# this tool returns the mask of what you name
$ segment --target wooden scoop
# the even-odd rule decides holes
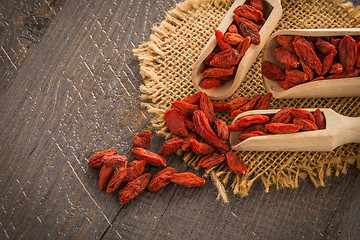
[[[326,128],[322,130],[309,131],[286,134],[280,134],[252,137],[240,142],[238,138],[241,132],[230,132],[229,140],[231,149],[241,151],[330,151],[339,146],[348,143],[360,143],[360,117],[347,117],[340,115],[331,109],[323,108],[325,109],[320,109],[324,114],[326,121]],[[240,118],[244,116],[256,114],[273,114],[279,111],[280,109],[270,110],[255,110],[246,112],[239,115],[234,119],[233,124]],[[313,112],[317,109],[304,109]]]
[[[197,91],[205,92],[212,100],[222,100],[231,96],[237,89],[259,53],[262,49],[271,33],[274,29],[281,17],[282,11],[280,0],[264,0],[263,3],[264,7],[263,14],[266,21],[259,33],[261,38],[261,41],[259,45],[251,44],[245,55],[240,62],[234,79],[226,82],[218,87],[210,89],[204,89],[199,86],[200,83],[204,78],[200,72],[205,68],[204,62],[207,57],[213,50],[216,47],[217,43],[215,36],[212,36],[195,63],[193,67],[192,76],[192,81]],[[245,3],[245,0],[236,0],[233,4],[218,27],[216,28],[225,34],[226,31],[233,21],[233,17],[235,8]]]
[[[330,97],[345,97],[360,96],[360,77],[323,80],[300,84],[287,90],[285,90],[278,85],[277,81],[270,80],[263,75],[263,80],[265,88],[268,92],[271,92],[274,98],[307,98]],[[277,42],[276,37],[280,35],[314,36],[319,37],[331,36],[360,35],[360,28],[347,29],[343,28],[341,29],[300,29],[282,30],[275,33],[269,38],[264,49],[263,58],[263,62],[268,61],[281,66],[274,56],[274,51],[277,46]]]

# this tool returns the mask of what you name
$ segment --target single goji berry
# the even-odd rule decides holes
[[[243,57],[249,48],[251,43],[251,39],[250,37],[246,37],[242,42],[240,42],[236,49],[239,53],[240,60]]]
[[[250,5],[256,9],[260,11],[264,11],[262,10],[264,9],[262,0],[250,0]]]
[[[152,135],[151,131],[144,131],[134,136],[133,142],[133,146],[135,147],[139,147],[146,148],[150,145],[151,139],[151,135]]]
[[[298,57],[293,53],[289,51],[282,47],[277,47],[274,52],[274,55],[277,61],[285,68],[297,68],[301,65],[300,64]]]
[[[103,165],[100,170],[99,177],[99,187],[101,190],[105,189],[107,185],[113,174],[116,167],[109,167],[105,165]]]
[[[103,158],[103,164],[108,167],[116,167],[121,165],[127,161],[127,157],[126,156],[116,155],[105,155]]]
[[[260,124],[254,124],[256,125],[252,125],[246,128],[241,132],[244,133],[248,133],[258,131],[260,131],[265,133],[266,131],[266,129],[264,125]]]
[[[243,106],[248,102],[250,101],[250,99],[246,97],[240,97],[236,98],[232,100],[228,103],[230,108],[230,112],[231,112]]]
[[[283,88],[285,90],[287,90],[298,85],[298,84],[289,83],[288,81],[279,81],[277,82],[279,86]]]
[[[232,33],[238,33],[238,30],[235,24],[231,24],[228,29],[227,32]]]
[[[294,39],[293,46],[296,53],[298,57],[302,59],[305,63],[319,75],[321,74],[322,66],[321,62],[314,51],[311,45],[308,41],[302,37],[298,36],[297,35]]]
[[[226,112],[230,111],[230,105],[226,102],[212,102],[213,104],[214,111],[219,112]]]
[[[206,116],[203,111],[198,110],[194,112],[193,120],[196,131],[196,133],[209,143],[214,147],[217,149],[224,150],[228,150],[228,146],[220,139],[212,129]]]
[[[263,124],[268,122],[269,121],[269,117],[264,115],[256,114],[255,115],[251,115],[242,117],[238,119],[235,123],[229,126],[229,131],[241,131],[245,129],[247,127],[254,124]]]
[[[333,53],[335,55],[337,54],[337,50],[336,50],[335,46],[327,41],[323,40],[320,38],[318,38],[315,44],[317,50],[322,53],[326,55]]]
[[[271,118],[270,123],[287,123],[291,122],[292,118],[292,109],[294,108],[284,108],[279,111]]]
[[[248,23],[248,22],[243,21],[240,25],[240,32],[243,37],[250,37],[251,41],[251,43],[256,44],[254,45],[259,45],[261,40],[261,38],[259,32],[257,28],[251,24]]]
[[[225,37],[223,33],[219,30],[214,30],[215,32],[215,37],[217,41],[218,45],[221,49],[223,51],[227,49],[231,49],[232,48],[231,45],[226,42],[225,41]]]
[[[360,68],[360,42],[358,42],[356,46],[356,57],[355,66],[356,68]]]
[[[247,172],[247,168],[245,163],[241,157],[234,152],[230,151],[226,153],[226,162],[230,169],[236,173],[243,174],[244,174]]]
[[[227,76],[220,76],[216,78],[223,81],[228,81],[233,79],[235,77],[231,75]]]
[[[268,93],[262,97],[257,103],[254,108],[256,110],[265,110],[269,108],[272,96],[272,93]]]
[[[195,130],[195,128],[191,118],[186,117],[181,115],[182,118],[185,124],[186,128],[190,131],[194,132]]]
[[[237,7],[234,11],[235,14],[241,17],[248,18],[246,19],[252,20],[256,22],[261,21],[263,17],[263,13],[260,11],[251,6],[245,4]]]
[[[139,159],[140,160],[144,160],[149,164],[157,167],[166,166],[166,159],[163,157],[157,154],[145,149],[141,148],[132,148],[131,150],[131,154],[135,156],[135,158]]]
[[[198,167],[203,168],[207,168],[212,167],[221,163],[225,161],[225,154],[221,154],[221,155],[217,153],[213,153],[206,156],[199,160],[199,162],[197,164]]]
[[[251,137],[262,136],[267,135],[269,135],[261,131],[253,131],[251,132],[243,133],[238,137],[240,141],[243,141]]]
[[[325,80],[325,77],[321,76],[320,76],[316,78],[315,78],[308,82],[312,82],[321,80]]]
[[[145,160],[135,160],[127,164],[127,171],[126,175],[123,179],[123,183],[127,183],[133,180],[142,174],[144,173],[146,162]]]
[[[166,156],[171,154],[179,150],[183,143],[183,140],[181,139],[174,138],[165,142],[161,149],[159,150],[158,154],[162,156]]]
[[[118,195],[120,203],[120,204],[124,205],[125,204],[145,190],[151,178],[151,174],[149,173],[145,173],[127,184],[126,186],[119,191]]]
[[[277,65],[273,63],[266,61],[265,60],[262,64],[262,74],[267,78],[271,80],[283,80],[285,77],[285,75],[281,68]]]
[[[342,64],[337,62],[337,63],[332,64],[331,68],[329,72],[331,74],[338,74],[342,72],[343,70],[343,66]]]
[[[236,25],[240,27],[241,23],[244,22],[247,24],[251,25],[259,31],[262,27],[262,25],[256,23],[250,20],[243,17],[239,17],[238,15],[233,15],[233,19]]]
[[[202,110],[206,116],[208,120],[211,125],[213,124],[216,118],[215,115],[212,102],[206,93],[203,92],[201,95],[200,102],[200,110]]]
[[[229,134],[228,130],[228,126],[225,121],[224,121],[220,119],[216,119],[214,122],[217,132],[218,137],[223,140],[226,141],[228,138],[228,134]]]
[[[204,89],[210,89],[221,86],[223,83],[223,81],[216,78],[207,78],[203,79],[200,83],[199,86]]]
[[[206,69],[203,73],[202,71],[202,76],[205,78],[217,78],[227,76],[229,76],[233,74],[236,68],[234,67],[230,67],[232,68],[225,68],[227,69],[221,68],[212,68]]]
[[[313,122],[307,119],[294,118],[293,121],[293,123],[298,125],[302,126],[302,131],[309,131],[318,130],[320,129],[316,126],[315,122]]]
[[[238,51],[232,48],[223,51],[215,55],[210,62],[210,65],[221,68],[227,68],[235,65],[239,62],[240,58],[239,56],[240,56]]]
[[[322,75],[325,75],[329,70],[333,63],[333,62],[335,55],[332,53],[328,54],[324,59],[323,64]]]
[[[314,73],[312,69],[301,59],[299,59],[301,65],[304,72],[308,75],[310,81],[311,80],[314,78]]]
[[[95,168],[101,168],[103,165],[103,157],[106,155],[115,155],[117,154],[117,150],[115,149],[111,150],[108,150],[97,152],[93,155],[91,157],[88,162],[88,166]]]
[[[319,129],[325,129],[326,127],[326,121],[324,116],[320,109],[316,109],[314,113],[313,114],[314,120],[315,118],[315,123]]]
[[[184,187],[196,187],[201,186],[205,184],[205,179],[201,178],[194,174],[189,172],[184,172],[182,173],[176,173],[171,176],[170,180],[174,183]]]
[[[339,45],[341,41],[341,39],[333,38],[330,39],[331,45],[332,43],[335,47],[335,48],[337,51],[337,53],[339,49]]]
[[[296,124],[282,123],[271,123],[265,125],[266,129],[273,133],[281,134],[294,133],[299,131],[302,127],[302,126]]]
[[[305,73],[301,71],[294,69],[285,69],[285,81],[286,81],[293,84],[299,84],[305,82],[309,80],[309,76]]]
[[[196,134],[194,133],[189,133],[189,136],[186,137],[181,147],[181,150],[184,151],[189,151],[191,150],[190,139],[196,139]]]
[[[344,69],[348,70],[352,69],[355,63],[356,59],[356,55],[357,51],[356,42],[351,36],[345,35],[340,42],[339,47],[339,55],[340,61],[343,65]]]
[[[333,79],[346,78],[357,77],[359,75],[360,71],[360,69],[352,68],[354,69],[344,70],[341,72],[340,73],[327,76],[326,79]]]
[[[246,111],[253,110],[257,103],[262,97],[262,95],[257,95],[244,105],[231,113],[231,120],[235,119],[235,117],[241,113]]]
[[[293,118],[307,119],[313,122],[315,122],[315,120],[313,116],[309,111],[301,109],[291,108],[291,114]]]
[[[193,152],[197,155],[206,155],[211,154],[215,152],[215,149],[210,145],[206,143],[198,142],[198,141],[194,139],[190,139],[190,145]]]
[[[204,66],[207,68],[211,67],[211,64],[210,63],[213,58],[216,54],[215,52],[211,52],[205,60],[204,62]]]
[[[280,35],[276,37],[278,43],[284,48],[288,51],[294,53],[295,53],[294,47],[293,46],[294,36]]]
[[[199,109],[199,106],[197,105],[191,104],[187,102],[181,101],[172,101],[171,103],[175,110],[180,114],[187,117],[192,117],[194,111]]]
[[[107,185],[106,190],[107,193],[110,193],[116,190],[120,185],[125,177],[127,173],[127,162],[125,162],[112,176]]]
[[[224,37],[225,42],[226,42],[232,45],[237,45],[244,39],[240,34],[236,33],[232,33],[228,32],[229,33],[225,33],[225,39]]]
[[[159,170],[156,174],[155,173],[151,179],[150,183],[148,185],[147,189],[151,192],[155,192],[159,190],[160,188],[164,187],[170,183],[171,181],[171,176],[176,173],[178,173],[178,169],[172,167],[168,167],[164,169],[160,171]]]
[[[188,132],[186,128],[186,126],[183,120],[179,114],[173,109],[166,111],[164,117],[166,124],[169,130],[172,134],[184,137],[188,136]]]

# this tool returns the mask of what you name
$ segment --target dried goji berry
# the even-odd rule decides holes
[[[226,102],[212,102],[213,104],[214,111],[219,112],[226,112],[230,111],[230,105]]]
[[[295,51],[293,47],[294,36],[280,35],[276,37],[278,43],[284,48],[288,51],[294,53],[295,53]]]
[[[228,81],[233,79],[235,77],[231,75],[229,76],[221,76],[216,78],[223,81]]]
[[[329,70],[333,63],[333,62],[335,55],[332,53],[328,54],[324,59],[323,64],[322,75],[325,75]]]
[[[313,122],[315,122],[315,120],[313,116],[309,111],[301,109],[291,108],[291,114],[293,118],[307,119]]]
[[[113,155],[117,154],[117,150],[115,149],[111,150],[108,150],[97,152],[89,159],[88,166],[95,168],[101,168],[103,165],[103,157],[106,155]]]
[[[199,106],[197,105],[191,104],[187,102],[181,101],[172,101],[171,103],[174,108],[178,113],[187,117],[192,117],[194,111],[199,110]]]
[[[196,139],[196,134],[194,133],[189,133],[189,134],[188,138],[187,136],[183,143],[181,147],[181,150],[184,151],[189,151],[191,150],[190,139]]]
[[[293,53],[289,51],[282,47],[277,47],[274,52],[274,55],[278,62],[285,68],[297,68],[301,65],[300,64],[298,57]]]
[[[273,63],[266,61],[265,60],[262,64],[262,74],[267,78],[271,80],[283,80],[285,77],[285,75],[281,68],[277,65]]]
[[[197,155],[206,155],[211,154],[215,152],[215,149],[210,145],[206,143],[198,142],[198,141],[194,139],[190,139],[190,145],[193,152]]]
[[[166,124],[168,128],[172,134],[184,137],[188,136],[188,132],[186,128],[186,126],[183,120],[180,115],[175,110],[171,109],[166,111],[164,117]]]
[[[239,53],[238,51],[232,48],[223,51],[215,55],[210,62],[210,65],[221,68],[227,68],[236,65],[239,61],[240,60]]]
[[[320,129],[316,126],[315,122],[313,122],[307,119],[294,118],[293,121],[293,123],[299,125],[303,127],[302,130],[305,131],[309,131],[318,130]]]
[[[320,77],[315,78],[308,82],[318,81],[321,80],[325,80],[325,77],[321,76],[318,76]]]
[[[314,73],[312,69],[301,59],[299,59],[300,62],[303,70],[308,76],[310,81],[311,80],[314,78]]]
[[[339,53],[340,61],[345,69],[348,70],[352,69],[355,63],[356,59],[356,55],[357,51],[356,42],[351,36],[345,35],[340,42],[339,47]]]
[[[235,24],[231,24],[228,29],[227,32],[232,33],[238,33],[238,30]]]
[[[132,148],[131,150],[131,154],[135,156],[135,158],[139,159],[140,160],[144,160],[149,164],[158,167],[162,167],[166,166],[166,159],[163,157],[157,154],[145,149],[141,148]]]
[[[292,109],[294,108],[284,108],[279,111],[271,118],[270,123],[287,123],[291,122],[292,118]]]
[[[294,39],[293,46],[296,53],[298,57],[302,59],[305,63],[319,75],[321,74],[322,66],[321,62],[317,56],[309,42],[304,39],[303,37],[297,36]]]
[[[200,110],[202,110],[206,116],[208,120],[211,125],[213,124],[216,118],[215,115],[212,102],[206,93],[202,92],[204,93],[201,93],[200,104]]]
[[[334,63],[334,65],[333,63],[329,72],[331,74],[337,74],[342,72],[343,70],[343,65],[340,63]]]
[[[226,141],[228,138],[228,126],[225,121],[224,121],[220,119],[216,119],[214,122],[217,132],[218,137],[223,140]]]
[[[250,5],[256,9],[260,11],[263,11],[264,7],[263,6],[262,0],[250,0]]]
[[[198,167],[203,168],[207,168],[212,167],[221,163],[225,161],[225,154],[221,154],[221,155],[217,153],[213,153],[213,154],[208,155],[199,160],[199,162],[197,164]]]
[[[194,174],[189,172],[185,172],[181,173],[176,173],[171,176],[171,182],[172,182],[181,186],[186,187],[196,187],[201,186],[205,184],[205,179],[201,178]]]
[[[279,81],[277,82],[279,86],[283,88],[285,90],[287,90],[298,85],[299,84],[288,83],[290,82],[284,81]]]
[[[183,140],[181,139],[174,138],[165,142],[161,149],[159,150],[158,154],[162,156],[166,156],[171,154],[177,151],[182,146],[183,142]]]
[[[105,165],[103,165],[100,170],[99,177],[99,187],[101,190],[105,189],[114,172],[115,168],[116,167],[109,167]]]
[[[252,125],[246,128],[241,132],[244,133],[248,133],[258,131],[260,131],[265,133],[266,131],[266,129],[264,125],[260,124],[254,124],[256,125]]]
[[[286,81],[293,84],[299,84],[305,82],[309,80],[309,76],[305,73],[301,71],[294,69],[285,69],[285,81]]]
[[[235,14],[241,17],[248,18],[246,19],[252,20],[256,22],[261,21],[263,17],[263,16],[262,12],[258,10],[251,6],[245,4],[237,7],[234,11]]]
[[[236,25],[240,27],[240,26],[242,22],[247,22],[245,23],[251,25],[255,28],[256,28],[259,32],[262,27],[262,25],[256,23],[250,20],[243,17],[239,17],[238,15],[233,15],[233,19],[236,24]]]
[[[223,33],[219,30],[214,30],[215,32],[215,37],[217,41],[218,45],[221,49],[223,51],[227,49],[231,49],[232,48],[231,45],[224,41],[225,37]]]
[[[150,182],[147,187],[150,192],[155,192],[159,190],[160,188],[164,187],[170,183],[171,181],[171,176],[176,173],[178,173],[178,169],[172,167],[168,167],[154,174]]]
[[[205,60],[204,64],[206,68],[207,66],[207,68],[212,66],[211,65],[210,63],[213,58],[216,54],[215,52],[211,52]]]
[[[209,143],[214,147],[221,150],[228,150],[228,146],[218,137],[212,129],[206,116],[202,111],[199,110],[194,112],[193,120],[196,131],[196,133]]]
[[[272,96],[272,93],[268,93],[262,97],[257,103],[254,108],[256,110],[265,110],[269,108]]]
[[[194,123],[193,125],[192,119],[184,116],[181,116],[185,124],[186,128],[190,131],[194,132],[195,130]]]
[[[327,76],[326,79],[333,79],[346,78],[357,77],[359,75],[360,71],[360,69],[352,68],[354,69],[344,70],[341,72],[340,73]]]
[[[107,185],[106,192],[109,193],[110,193],[116,190],[120,185],[125,177],[127,173],[127,162],[125,162],[112,176]]]
[[[257,28],[251,24],[248,23],[244,21],[242,23],[241,21],[240,27],[239,29],[242,36],[246,37],[250,37],[251,41],[251,43],[256,44],[254,45],[259,45],[261,40],[261,38],[259,32]]]
[[[118,195],[120,203],[120,204],[124,205],[125,204],[145,190],[147,186],[150,181],[151,175],[150,173],[145,173],[127,184],[126,186],[119,191]]]
[[[240,97],[236,98],[232,100],[228,103],[230,108],[230,110],[231,112],[243,106],[248,102],[250,101],[250,99],[246,97]]]
[[[145,168],[146,162],[145,160],[135,160],[127,164],[127,171],[126,175],[123,179],[123,183],[127,183],[133,180],[142,174],[143,174]]]
[[[233,124],[228,127],[229,131],[241,131],[245,129],[247,127],[254,124],[263,124],[268,122],[269,121],[269,117],[264,115],[256,114],[255,115],[251,115],[242,117],[239,119]]]
[[[296,124],[282,123],[271,123],[265,125],[266,129],[273,133],[281,134],[294,133],[299,131],[302,127],[302,126]]]
[[[324,116],[320,109],[316,109],[314,113],[313,114],[314,120],[315,118],[315,123],[319,129],[325,129],[326,127],[326,121]]]
[[[262,95],[257,95],[248,102],[243,106],[239,108],[231,113],[231,120],[235,119],[235,117],[241,113],[246,111],[253,110],[259,100],[261,99]]]
[[[127,161],[127,157],[126,156],[116,155],[105,155],[103,158],[103,164],[108,167],[116,167],[121,165]]]
[[[223,83],[223,81],[216,78],[207,78],[203,79],[200,83],[199,86],[204,89],[210,89],[221,86]]]
[[[236,33],[232,33],[228,32],[229,33],[225,33],[225,39],[224,37],[225,42],[226,42],[232,45],[237,45],[244,39],[240,34]]]
[[[243,174],[244,174],[247,172],[247,168],[245,163],[241,157],[235,153],[231,151],[230,151],[226,153],[226,162],[230,169],[236,173]]]
[[[356,46],[356,51],[357,49],[356,53],[356,57],[355,66],[356,68],[360,68],[360,42],[358,42]]]
[[[337,51],[338,53],[339,46],[341,39],[333,38],[330,39],[331,45],[332,43],[335,47],[335,48]]]
[[[251,38],[250,37],[246,37],[242,42],[240,42],[236,49],[239,53],[240,60],[243,56],[244,56],[250,46],[251,40]]]
[[[151,139],[151,135],[153,134],[149,131],[144,131],[134,136],[133,142],[133,146],[135,147],[139,147],[146,148],[150,145]]]
[[[206,69],[203,73],[202,71],[202,76],[205,78],[218,78],[220,77],[229,76],[233,74],[236,68],[234,67],[230,67],[232,68],[225,68],[227,69],[221,68],[214,68]]]
[[[262,136],[267,135],[269,135],[261,131],[253,131],[251,132],[243,133],[238,137],[240,141],[243,141],[251,137]]]
[[[337,53],[337,51],[334,45],[326,41],[321,39],[322,38],[318,38],[315,44],[316,47],[318,51],[326,55],[333,53],[335,56]]]

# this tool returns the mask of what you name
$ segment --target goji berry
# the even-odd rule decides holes
[[[228,104],[230,108],[230,112],[231,112],[243,106],[248,102],[250,101],[250,99],[246,97],[240,97],[236,98],[230,101]]]
[[[266,61],[265,60],[262,64],[262,74],[267,78],[271,80],[283,80],[285,77],[285,75],[281,68],[277,65],[273,63]]]
[[[269,108],[272,96],[272,93],[268,93],[262,97],[257,103],[254,108],[256,110],[265,110]]]
[[[262,0],[250,0],[250,5],[256,9],[260,11],[263,11],[264,7],[263,6]]]
[[[217,153],[213,153],[206,156],[199,160],[199,162],[197,164],[198,167],[203,168],[207,168],[212,167],[221,163],[225,161],[225,154],[221,154],[221,155]]]
[[[151,175],[150,173],[145,173],[127,184],[126,186],[119,191],[118,195],[120,203],[120,204],[124,205],[125,204],[145,190],[147,186],[150,181]]]
[[[217,78],[227,76],[229,76],[233,74],[236,68],[234,67],[230,67],[232,68],[225,68],[227,69],[221,68],[212,68],[206,69],[203,73],[202,71],[202,76],[205,78]]]
[[[239,108],[231,113],[231,120],[235,119],[236,116],[243,112],[248,111],[254,109],[254,108],[259,100],[260,100],[262,96],[261,95],[257,95],[248,102],[243,106]]]
[[[164,117],[166,124],[169,130],[172,134],[177,135],[182,137],[186,137],[188,136],[188,132],[186,128],[186,126],[183,120],[179,114],[173,109],[166,111]]]
[[[227,32],[232,33],[238,33],[238,30],[235,24],[231,24],[228,29]]]
[[[225,42],[226,42],[232,45],[237,45],[244,39],[240,34],[236,33],[232,33],[228,32],[229,33],[225,33],[225,39],[224,37]]]
[[[133,180],[142,174],[143,174],[145,168],[146,162],[145,160],[135,160],[127,164],[127,171],[126,175],[123,180],[124,183],[127,183]]]
[[[200,100],[201,92],[199,92],[194,94],[193,94],[183,99],[182,101],[187,102],[191,104],[198,105]]]
[[[211,125],[213,124],[216,118],[215,115],[212,102],[206,93],[203,92],[201,95],[200,102],[200,110],[202,110],[206,116],[208,120]]]
[[[243,174],[244,174],[247,172],[247,168],[245,163],[242,158],[235,153],[231,151],[230,151],[226,153],[226,162],[230,169],[236,173]]]
[[[293,46],[296,53],[298,57],[302,59],[305,63],[319,75],[321,74],[322,66],[321,62],[317,56],[309,42],[304,39],[303,37],[297,36],[294,39]]]
[[[240,56],[238,51],[232,48],[223,51],[215,55],[210,62],[210,65],[221,68],[227,68],[235,65],[239,62],[240,58],[239,56]]]
[[[329,72],[331,74],[338,74],[342,72],[343,70],[343,65],[340,63],[334,63],[334,65],[333,63]]]
[[[282,123],[271,123],[265,125],[266,129],[273,133],[281,134],[294,133],[299,131],[302,127],[302,126],[296,124]]]
[[[197,155],[206,155],[211,154],[215,152],[215,149],[210,145],[206,143],[198,142],[198,141],[194,139],[190,139],[190,145],[193,152]]]
[[[305,131],[309,131],[318,130],[320,129],[316,126],[315,122],[313,122],[307,119],[294,118],[293,121],[293,123],[298,125],[302,126],[302,130]]]
[[[251,24],[250,24],[247,22],[243,21],[242,23],[241,21],[240,27],[239,29],[242,36],[246,37],[250,37],[251,41],[251,43],[256,44],[254,45],[259,45],[261,40],[261,38],[259,32],[257,28]]]
[[[201,186],[205,184],[205,179],[201,178],[194,174],[189,172],[185,172],[181,173],[176,173],[171,176],[171,182],[172,182],[181,186],[186,187],[196,187]]]
[[[313,116],[309,111],[301,109],[291,108],[291,114],[293,118],[307,119],[313,122],[315,122],[315,120]]]
[[[223,81],[216,78],[207,78],[203,79],[200,83],[199,86],[204,89],[210,89],[221,86],[223,83]]]
[[[356,57],[355,66],[356,68],[360,68],[360,42],[358,42],[356,46]]]
[[[291,122],[292,118],[292,109],[294,108],[284,108],[279,111],[271,118],[270,123],[287,123]]]
[[[211,67],[211,64],[210,63],[213,58],[216,54],[215,52],[211,52],[205,60],[204,65],[204,66],[208,68],[209,67]]]
[[[115,149],[111,150],[108,150],[97,152],[92,156],[91,157],[88,162],[88,166],[95,168],[101,168],[103,165],[103,157],[106,155],[115,155],[117,154],[117,150]]]
[[[150,192],[155,192],[159,190],[160,188],[164,187],[170,183],[171,183],[171,176],[176,173],[178,173],[178,169],[172,167],[168,167],[154,174],[150,182],[147,187]]]
[[[352,69],[355,63],[356,59],[356,55],[357,51],[356,42],[351,36],[345,35],[340,42],[339,47],[339,55],[340,61],[345,69],[348,70]]]
[[[187,102],[181,101],[172,101],[171,103],[174,108],[178,113],[187,117],[192,117],[194,111],[199,110],[199,106],[197,105],[191,104]]]
[[[133,146],[135,147],[139,147],[146,148],[150,145],[151,139],[151,135],[153,134],[149,131],[144,131],[134,136],[133,142]]]
[[[262,12],[258,10],[251,6],[245,4],[237,7],[234,11],[235,14],[241,17],[248,18],[246,19],[252,20],[256,22],[261,21],[263,17],[263,16]]]
[[[243,56],[244,56],[250,46],[251,42],[251,38],[250,37],[246,37],[242,42],[240,42],[236,49],[239,53],[240,60]]]
[[[262,136],[267,135],[269,135],[261,131],[253,131],[251,132],[243,133],[238,137],[240,141],[243,141],[251,137]]]
[[[265,133],[266,131],[266,129],[264,125],[260,124],[254,124],[256,125],[252,125],[246,128],[241,132],[244,133],[248,133],[258,131],[260,131]]]
[[[114,172],[115,168],[116,167],[109,167],[105,165],[103,165],[100,170],[99,177],[99,187],[101,190],[105,189]]]
[[[214,111],[219,112],[226,112],[230,111],[230,105],[226,102],[212,102],[213,104]]]
[[[335,55],[332,53],[328,54],[324,59],[323,64],[322,75],[325,75],[329,70],[333,63],[333,62]]]
[[[319,129],[325,129],[326,127],[326,121],[324,116],[320,109],[316,109],[314,113],[313,114],[314,120],[315,118],[315,123]]]
[[[300,64],[298,57],[293,53],[289,51],[282,47],[277,47],[274,52],[275,57],[280,64],[285,68],[297,68],[301,65]]]
[[[298,85],[299,84],[288,83],[290,82],[284,81],[279,81],[277,82],[279,86],[283,88],[285,90],[287,90]]]
[[[284,48],[288,51],[294,53],[295,53],[294,47],[293,46],[294,36],[280,35],[276,37],[278,43]]]
[[[158,167],[162,167],[166,166],[166,159],[163,157],[157,154],[145,149],[141,148],[132,148],[131,150],[131,154],[135,156],[135,158],[139,159],[140,160],[144,160],[149,164]]]
[[[218,137],[223,140],[226,141],[228,138],[228,126],[225,121],[224,121],[220,119],[216,119],[214,122],[217,132]]]
[[[255,115],[251,115],[242,117],[238,119],[235,123],[229,126],[229,131],[241,131],[245,129],[247,127],[254,124],[263,124],[268,122],[269,121],[269,117],[264,115],[256,114]]]
[[[299,84],[305,82],[307,82],[309,80],[309,76],[305,73],[301,71],[294,69],[285,69],[285,81],[286,81],[293,84]]]
[[[128,160],[126,156],[114,155],[105,155],[103,158],[103,164],[108,167],[116,167],[121,165]]]
[[[183,143],[183,140],[181,139],[174,138],[165,142],[161,149],[159,150],[158,154],[162,156],[166,156],[171,154],[179,150]]]
[[[318,81],[321,80],[325,80],[325,77],[321,76],[318,76],[320,77],[315,78],[308,82]]]
[[[110,193],[116,190],[120,185],[125,177],[127,173],[127,162],[125,162],[112,176],[107,185],[106,190],[107,193]]]
[[[262,25],[256,23],[250,20],[243,17],[239,17],[238,15],[233,15],[233,19],[236,25],[240,27],[241,23],[244,22],[247,24],[251,25],[259,31],[262,27]]]
[[[231,46],[231,45],[224,41],[225,37],[223,33],[219,30],[214,30],[215,32],[215,37],[217,41],[218,45],[221,49],[223,51],[229,49],[233,48]]]
[[[189,151],[191,150],[190,139],[196,139],[196,134],[194,133],[189,133],[189,136],[187,136],[182,145],[181,148],[182,151]]]
[[[335,56],[337,53],[337,51],[334,45],[326,41],[321,39],[322,38],[318,38],[315,44],[317,50],[322,53],[326,55],[333,53]]]
[[[312,69],[301,59],[299,59],[301,65],[304,72],[308,75],[310,81],[311,80],[314,78],[314,73]]]
[[[354,69],[344,70],[341,72],[340,73],[327,76],[326,79],[333,79],[346,78],[357,77],[359,75],[360,71],[360,69],[358,69],[352,68]]]

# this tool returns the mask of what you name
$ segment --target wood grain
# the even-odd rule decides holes
[[[3,1],[0,5],[0,139],[0,239],[137,239],[141,238],[150,239],[294,239],[360,239],[360,225],[358,218],[360,213],[359,170],[350,165],[347,174],[328,179],[325,188],[316,188],[308,181],[302,182],[297,190],[272,190],[267,194],[261,184],[256,182],[248,198],[240,198],[229,192],[229,205],[216,200],[217,192],[210,180],[201,188],[188,189],[170,185],[156,193],[146,191],[126,205],[120,206],[116,193],[108,194],[98,189],[98,170],[87,167],[87,161],[94,152],[110,148],[117,148],[121,154],[130,156],[133,135],[148,128],[150,116],[139,107],[139,87],[142,82],[137,61],[131,51],[149,38],[152,26],[160,23],[168,10],[174,7],[179,0],[147,1],[143,0],[99,1],[32,0],[27,1]],[[167,163],[184,171],[194,171],[184,165],[178,156],[170,156]],[[163,139],[154,135],[150,150],[157,151],[161,148]],[[153,167],[146,167],[153,174],[158,170]]]

